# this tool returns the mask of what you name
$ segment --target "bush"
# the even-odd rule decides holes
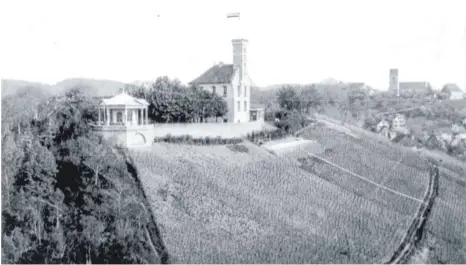
[[[272,140],[283,139],[283,138],[291,135],[291,134],[282,129],[278,129],[280,130],[272,130],[274,131],[267,130],[255,131],[251,133],[247,134],[247,139],[256,144],[262,143],[265,142]]]
[[[247,147],[243,145],[234,144],[232,145],[228,145],[227,148],[229,148],[231,151],[236,152],[244,153],[248,153],[248,151],[249,151]]]
[[[176,144],[199,145],[217,145],[238,144],[243,142],[244,141],[240,138],[222,138],[219,136],[215,138],[209,137],[209,136],[202,138],[194,138],[190,135],[174,136],[170,136],[172,135],[168,134],[164,137],[158,137],[154,138],[154,143],[163,142]]]

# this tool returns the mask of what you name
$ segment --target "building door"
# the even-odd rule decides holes
[[[251,120],[253,121],[257,121],[257,112],[251,112],[251,116],[252,116]]]

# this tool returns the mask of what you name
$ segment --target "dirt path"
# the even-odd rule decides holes
[[[420,242],[423,237],[424,229],[430,213],[432,207],[435,199],[438,193],[439,181],[439,171],[437,165],[430,164],[430,176],[429,185],[422,203],[419,208],[419,209],[408,230],[407,231],[405,236],[397,249],[390,259],[383,264],[396,264],[403,263],[407,262],[416,249]]]

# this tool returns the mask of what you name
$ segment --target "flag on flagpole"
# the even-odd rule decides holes
[[[228,13],[227,16],[227,18],[240,18],[240,13]]]

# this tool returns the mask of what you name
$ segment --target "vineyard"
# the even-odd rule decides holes
[[[466,166],[460,167],[444,163],[439,169],[440,173],[440,185],[438,194],[429,219],[427,223],[425,235],[424,248],[428,250],[427,260],[421,261],[424,263],[448,263],[453,264],[466,262],[466,190],[466,180],[465,173]]]
[[[383,184],[386,187],[418,199],[421,199],[427,187],[429,178],[428,163],[418,155],[412,152],[368,138],[356,138],[343,134],[331,130],[322,125],[317,125],[303,132],[302,137],[306,139],[317,141],[322,147],[325,150],[317,155],[374,182]],[[308,168],[314,168],[315,172],[324,171],[330,171],[331,172],[337,170],[324,163],[312,162],[316,159],[305,159],[309,162],[303,164]],[[366,189],[364,184],[358,185],[354,184],[361,187],[359,192],[367,195],[374,192],[373,185]],[[339,181],[351,183],[354,178],[340,176]],[[331,177],[338,174],[330,174]]]
[[[246,141],[239,147],[223,146],[185,146],[156,143],[150,149],[133,150],[132,155],[150,199],[169,251],[178,263],[379,263],[391,256],[403,237],[418,207],[417,203],[376,188],[316,161],[307,162],[289,158],[274,156],[257,146]],[[428,180],[422,169],[423,164],[413,165],[421,162],[407,155],[400,161],[401,155],[388,146],[378,150],[371,145],[376,143],[354,141],[350,143],[340,135],[332,136],[322,130],[320,143],[328,149],[323,152],[325,156],[374,181],[381,182],[411,196],[421,198]],[[348,162],[343,161],[350,152],[358,155]],[[308,137],[317,135],[319,131],[305,132]]]

